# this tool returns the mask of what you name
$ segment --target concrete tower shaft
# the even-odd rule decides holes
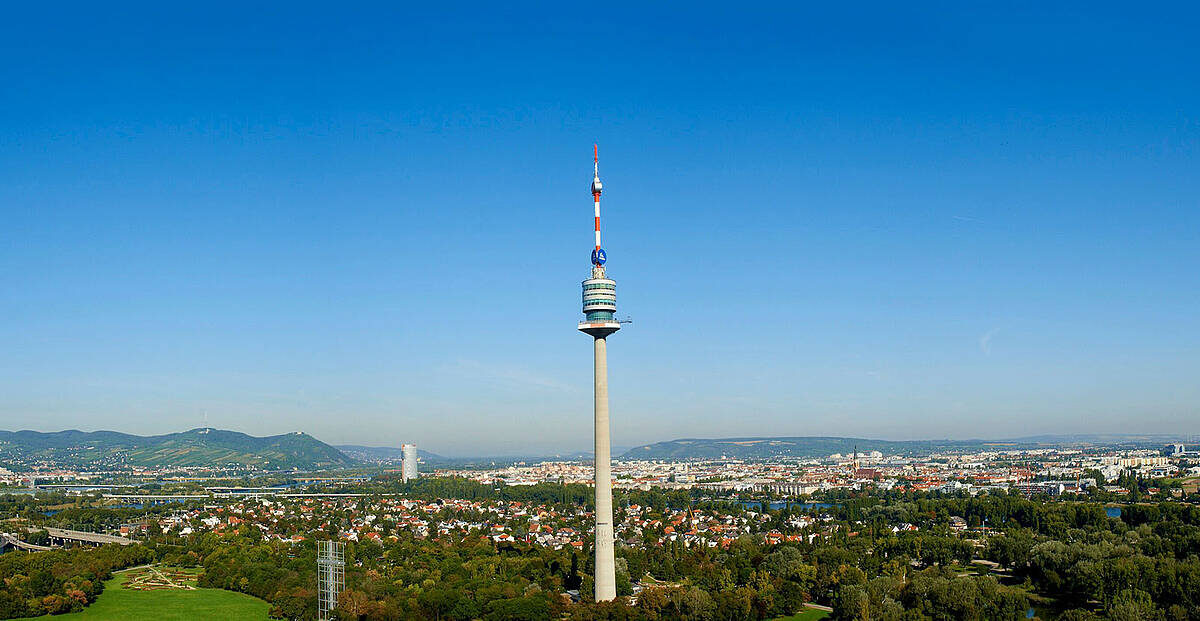
[[[594,439],[595,515],[595,564],[594,589],[595,601],[610,601],[616,598],[614,539],[615,535],[613,522],[612,499],[611,450],[607,370],[606,337],[595,337],[594,342]]]

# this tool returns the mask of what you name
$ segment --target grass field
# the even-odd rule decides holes
[[[105,589],[96,601],[81,612],[53,617],[44,616],[33,619],[63,619],[73,621],[188,621],[268,620],[269,603],[245,594],[215,589],[195,588],[195,571],[175,570],[164,568],[139,568],[117,574],[105,584]]]
[[[773,621],[815,621],[827,618],[830,614],[829,612],[816,609],[807,609],[790,616],[777,618]]]

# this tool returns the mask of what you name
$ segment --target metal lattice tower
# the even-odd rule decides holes
[[[328,541],[318,540],[317,545],[318,611],[318,621],[328,621],[332,618],[330,613],[336,608],[338,595],[344,588],[344,543],[335,541]]]
[[[606,254],[601,245],[600,222],[600,199],[602,187],[598,174],[598,146],[595,152],[595,166],[591,189],[594,201],[595,231],[595,245],[591,257],[592,266],[591,277],[583,282],[583,311],[586,319],[578,324],[578,329],[594,338],[594,392],[595,562],[594,588],[596,601],[608,601],[616,598],[614,547],[614,529],[612,513],[611,448],[610,434],[606,342],[607,337],[620,329],[621,325],[614,316],[616,309],[615,281],[608,278],[605,272]]]

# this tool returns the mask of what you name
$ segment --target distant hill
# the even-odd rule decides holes
[[[1066,444],[1077,445],[1127,445],[1131,444],[1146,445],[1158,445],[1175,442],[1184,442],[1185,438],[1177,434],[1107,434],[1081,433],[1079,434],[1049,434],[1021,437],[1009,441],[1015,442],[1062,445]]]
[[[47,433],[32,431],[0,431],[0,457],[11,460],[45,459],[66,465],[98,467],[124,465],[155,467],[160,466],[246,466],[267,469],[317,469],[352,465],[354,461],[337,449],[301,432],[265,437],[256,437],[233,431],[198,428],[184,432],[153,436],[140,436],[110,431],[85,432],[74,430]]]
[[[347,455],[360,461],[384,463],[399,463],[403,457],[401,449],[397,446],[385,446],[381,447],[357,445],[336,445],[335,448]],[[429,462],[438,462],[447,461],[446,457],[417,448],[417,455],[421,460]]]
[[[856,447],[859,452],[881,451],[885,454],[901,454],[926,453],[941,450],[971,450],[1033,448],[1051,445],[1134,446],[1157,447],[1172,437],[1154,435],[1085,434],[1071,435],[1048,435],[999,440],[923,440],[901,441],[837,437],[759,437],[708,439],[687,438],[655,443],[633,448],[621,455],[621,459],[718,459],[723,457],[733,459],[763,459],[773,457],[789,457],[806,458],[825,457],[835,453],[852,454]]]
[[[852,453],[857,445],[859,452],[880,451],[887,453],[907,452],[931,448],[939,444],[931,441],[918,441],[912,442],[875,440],[859,438],[825,437],[748,437],[743,438],[705,439],[688,438],[656,443],[633,448],[622,455],[622,459],[711,459],[724,457],[739,459],[757,459],[782,456],[807,458],[828,456],[834,453]]]

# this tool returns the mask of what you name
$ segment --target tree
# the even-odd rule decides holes
[[[48,570],[42,569],[34,572],[30,577],[29,586],[31,594],[36,597],[44,597],[50,595],[55,589],[55,582],[54,577]]]
[[[777,577],[795,584],[806,594],[810,592],[816,581],[817,568],[804,562],[804,555],[794,547],[784,547],[778,549],[765,557],[760,568]]]
[[[543,594],[537,594],[532,596],[517,598],[496,600],[488,604],[486,612],[483,617],[485,621],[541,621],[551,618],[549,602]]]
[[[438,586],[434,586],[421,592],[418,598],[418,602],[431,618],[439,621],[453,610],[460,596],[456,593]]]
[[[339,619],[356,620],[362,618],[366,613],[370,600],[366,594],[361,591],[348,589],[339,593],[336,609]]]
[[[42,600],[42,606],[46,613],[53,615],[62,614],[70,611],[72,607],[71,601],[69,598],[55,594],[45,596]]]
[[[467,621],[479,617],[481,613],[480,607],[470,596],[464,596],[459,598],[451,609],[447,614],[448,618],[458,621]]]
[[[1162,612],[1157,609],[1150,595],[1144,591],[1133,589],[1120,591],[1107,611],[1107,616],[1114,621],[1152,621],[1164,618]]]
[[[7,619],[24,617],[30,614],[24,599],[18,595],[5,590],[0,590],[0,619]]]
[[[832,618],[839,621],[859,620],[864,621],[899,621],[905,609],[892,597],[896,590],[896,583],[889,578],[879,578],[871,583],[863,584],[850,584],[840,587],[834,599]]]
[[[572,549],[571,556],[571,561],[570,570],[564,578],[563,585],[566,590],[573,590],[581,588],[582,580],[578,570],[578,557],[576,552]]]
[[[50,546],[50,537],[48,532],[44,529],[37,529],[39,530],[32,531],[26,534],[25,540],[31,544],[43,546]]]
[[[632,583],[628,567],[628,561],[624,558],[615,558],[615,577],[617,596],[626,596],[632,594]]]
[[[594,581],[592,575],[583,575],[579,589],[579,596],[581,601],[587,602],[591,602],[595,600]]]
[[[1032,533],[1024,529],[1016,529],[1000,536],[993,537],[988,541],[985,556],[989,559],[1007,568],[1023,568],[1028,564],[1031,551],[1035,543]]]
[[[679,618],[683,621],[709,621],[714,618],[715,606],[711,596],[701,589],[694,587],[690,589],[674,591],[672,599]]]
[[[669,589],[660,587],[658,588],[649,588],[642,591],[639,596],[637,604],[637,608],[646,619],[653,621],[661,618],[664,619],[668,618],[671,605]]]

